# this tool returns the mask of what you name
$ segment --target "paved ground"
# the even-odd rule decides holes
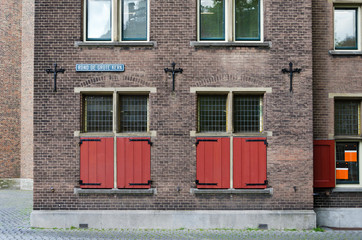
[[[32,191],[0,190],[0,240],[23,239],[93,239],[239,239],[246,239],[250,240],[259,239],[267,240],[272,239],[314,239],[327,240],[338,239],[343,240],[351,239],[362,240],[362,231],[335,231],[327,230],[326,232],[304,231],[281,231],[269,230],[265,231],[259,230],[190,230],[186,229],[172,230],[130,230],[126,229],[120,230],[110,230],[78,229],[32,229],[30,226],[30,220],[29,216],[32,209]]]

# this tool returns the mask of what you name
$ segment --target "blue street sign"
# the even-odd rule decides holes
[[[123,72],[124,70],[124,64],[76,64],[76,71],[79,72]]]

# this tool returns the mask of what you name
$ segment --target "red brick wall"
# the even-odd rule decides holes
[[[194,209],[313,209],[312,184],[312,49],[311,1],[265,1],[264,7],[265,11],[264,18],[265,39],[272,42],[272,48],[237,47],[196,48],[190,46],[190,41],[196,41],[196,0],[178,1],[151,1],[151,24],[150,39],[157,42],[157,47],[74,47],[74,41],[82,40],[82,14],[81,1],[63,0],[59,1],[37,0],[35,20],[34,138],[34,184],[34,209]],[[80,95],[74,93],[74,87],[96,87],[127,87],[134,86],[157,87],[157,93],[150,95],[150,130],[157,131],[157,137],[151,138],[154,144],[151,151],[151,178],[154,182],[152,187],[157,187],[157,196],[119,196],[101,195],[79,196],[73,194],[73,188],[79,185],[79,139],[73,136],[74,131],[80,131]],[[269,183],[274,189],[274,196],[248,195],[212,195],[196,196],[189,194],[196,177],[196,157],[195,138],[190,136],[190,131],[196,131],[196,95],[190,93],[190,87],[270,87],[274,90],[264,98],[264,130],[273,132],[273,136],[268,138],[269,146],[267,152],[267,172]],[[124,63],[127,70],[123,73],[75,73],[76,63]],[[58,76],[58,93],[52,93],[53,78],[43,71],[55,62],[67,71]],[[303,72],[294,76],[294,94],[289,93],[289,77],[281,72],[281,68],[287,68],[290,61]],[[176,91],[172,92],[171,77],[162,70],[174,61],[185,71],[176,76]],[[56,190],[53,194],[50,190],[51,186]]]
[[[20,177],[20,95],[21,73],[21,16],[22,2],[14,0],[1,0],[0,29],[0,178],[13,178]]]
[[[314,128],[314,139],[328,139],[330,134],[334,135],[334,99],[328,97],[328,93],[362,93],[362,60],[361,56],[339,56],[331,55],[327,52],[334,49],[333,10],[333,5],[332,1],[321,1],[313,0],[313,100],[314,116],[313,120]],[[315,197],[315,207],[362,207],[362,193],[333,193],[329,195],[325,195],[325,190],[316,190],[316,192],[321,192],[321,195]]]

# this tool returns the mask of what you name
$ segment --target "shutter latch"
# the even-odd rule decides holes
[[[148,180],[148,182],[146,183],[129,183],[130,186],[142,186],[151,185],[153,181],[152,180]]]
[[[214,185],[214,186],[218,184],[216,183],[200,183],[199,180],[195,180],[195,184],[198,185]]]

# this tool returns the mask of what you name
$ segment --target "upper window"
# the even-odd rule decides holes
[[[334,46],[336,50],[358,50],[360,45],[358,37],[359,35],[359,17],[360,7],[335,7],[334,12]]]
[[[83,120],[84,132],[112,132],[113,126],[113,115],[112,110],[113,104],[112,95],[106,96],[108,95],[96,95],[94,96],[85,96],[84,101]]]
[[[262,132],[262,97],[258,95],[246,95],[231,94],[227,95],[198,95],[198,132],[224,132],[233,130],[236,133],[258,133]],[[231,97],[233,99],[230,110],[227,103],[231,101]],[[232,121],[228,121],[228,119],[232,119]]]
[[[262,29],[261,25],[262,19],[262,0],[199,0],[199,41],[261,41],[262,37]]]
[[[85,29],[85,37],[86,41],[148,41],[148,0],[86,0]]]

